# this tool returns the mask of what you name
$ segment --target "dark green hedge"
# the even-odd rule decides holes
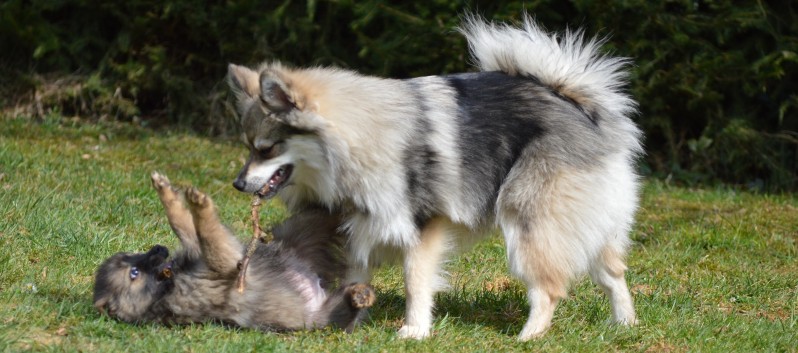
[[[607,49],[635,60],[631,92],[640,102],[640,114],[636,119],[645,130],[648,155],[642,167],[652,173],[688,183],[720,181],[774,190],[798,188],[798,15],[790,1],[659,1],[637,0],[613,1],[483,1],[434,0],[422,2],[366,0],[248,1],[196,1],[180,0],[119,2],[68,0],[27,1],[11,0],[0,3],[0,100],[5,107],[28,107],[31,114],[45,114],[48,109],[94,118],[132,119],[137,116],[152,124],[179,124],[210,133],[225,133],[228,128],[229,103],[223,79],[227,62],[253,64],[275,58],[297,66],[333,65],[378,75],[405,77],[462,71],[470,69],[464,41],[454,30],[464,12],[475,12],[494,20],[517,21],[525,10],[551,30],[585,27],[589,33],[612,36]]]

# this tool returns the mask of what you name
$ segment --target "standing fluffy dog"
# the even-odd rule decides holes
[[[245,141],[252,153],[234,184],[237,189],[267,197],[279,195],[293,211],[317,203],[341,213],[349,238],[350,280],[368,280],[371,268],[399,253],[404,267],[407,306],[405,322],[398,335],[420,339],[430,334],[434,292],[441,287],[440,268],[447,252],[475,234],[483,234],[498,226],[504,232],[510,271],[525,283],[531,312],[519,338],[526,340],[541,334],[549,327],[558,300],[564,297],[570,280],[587,271],[610,298],[613,320],[626,325],[636,322],[632,300],[624,278],[624,256],[638,200],[638,181],[634,169],[634,158],[641,153],[641,133],[629,117],[635,110],[635,102],[622,91],[627,60],[598,54],[599,40],[584,40],[581,32],[567,33],[561,38],[545,33],[528,17],[523,28],[491,24],[471,17],[462,29],[481,72],[398,80],[362,76],[350,71],[324,68],[291,69],[274,62],[254,70],[230,64],[229,79],[236,96]]]
[[[327,212],[308,210],[289,219],[274,230],[275,240],[267,245],[259,245],[248,267],[246,288],[242,293],[237,290],[238,264],[246,252],[236,237],[221,224],[212,201],[209,197],[193,188],[186,192],[187,209],[166,178],[154,172],[152,180],[165,209],[170,224],[183,246],[171,260],[167,248],[157,245],[145,254],[119,253],[106,260],[96,272],[94,304],[99,310],[123,321],[134,322],[189,323],[195,322],[219,321],[243,327],[271,330],[290,330],[334,325],[351,331],[374,300],[373,290],[366,284],[351,284],[329,292],[325,290],[342,274],[344,266],[336,255],[336,249],[340,250],[340,237],[335,230],[340,220]]]

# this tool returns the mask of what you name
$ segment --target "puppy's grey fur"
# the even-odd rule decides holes
[[[519,337],[525,340],[541,335],[549,327],[557,302],[566,295],[568,283],[586,271],[610,298],[613,321],[632,325],[636,320],[632,300],[624,278],[624,258],[638,202],[638,179],[634,170],[635,158],[642,152],[641,133],[630,118],[637,105],[623,90],[628,60],[599,54],[600,40],[586,40],[580,32],[567,32],[562,36],[545,32],[528,17],[521,28],[468,18],[462,29],[480,72],[397,80],[365,76],[350,71],[328,68],[295,69],[271,62],[254,69],[230,64],[229,81],[236,95],[240,119],[250,156],[233,186],[250,194],[269,186],[263,197],[278,196],[295,212],[318,203],[341,215],[348,237],[349,280],[367,281],[374,266],[396,258],[404,267],[407,307],[405,323],[399,332],[402,337],[423,338],[430,334],[434,293],[443,287],[440,268],[451,250],[499,227],[504,233],[510,270],[526,285],[531,314]]]
[[[138,322],[184,323],[217,321],[244,327],[268,330],[286,330],[315,328],[332,325],[351,331],[362,317],[365,309],[374,303],[374,291],[366,284],[352,284],[330,289],[342,276],[345,266],[341,259],[341,236],[336,230],[341,220],[325,211],[307,210],[289,219],[274,229],[274,242],[259,245],[249,264],[245,290],[239,294],[236,284],[239,263],[245,250],[237,238],[220,222],[212,200],[194,187],[185,192],[188,209],[178,193],[164,176],[154,173],[151,179],[165,209],[170,224],[183,246],[170,260],[166,247],[158,245],[144,254],[119,253],[106,260],[97,271],[94,292],[94,304],[99,310],[123,321]]]

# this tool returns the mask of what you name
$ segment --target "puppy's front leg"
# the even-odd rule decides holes
[[[198,257],[200,253],[200,248],[193,222],[191,214],[185,207],[178,192],[173,188],[169,180],[166,176],[162,175],[154,171],[151,175],[152,184],[158,195],[165,210],[169,224],[179,239],[183,247],[190,256],[194,257]]]
[[[202,253],[203,258],[210,269],[221,274],[233,276],[238,272],[237,264],[243,257],[243,246],[233,234],[221,223],[211,198],[193,187],[186,191],[186,197],[190,208]]]

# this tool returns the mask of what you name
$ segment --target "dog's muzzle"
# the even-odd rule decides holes
[[[274,197],[280,189],[289,184],[288,181],[293,171],[294,167],[292,164],[286,164],[278,168],[266,183],[258,189],[254,191],[254,194],[261,198],[268,199]],[[233,182],[233,186],[238,190],[244,192],[252,192],[250,186],[247,182],[244,177],[240,176]]]

